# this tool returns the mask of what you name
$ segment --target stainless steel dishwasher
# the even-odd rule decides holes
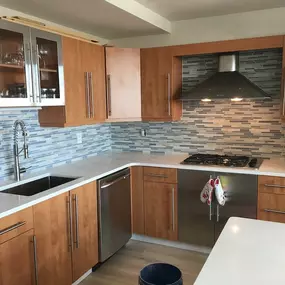
[[[131,204],[130,181],[130,169],[124,169],[124,170],[117,172],[98,181],[98,187],[99,233],[99,258],[100,262],[103,262],[110,257],[126,244],[131,237],[132,233],[131,228]]]

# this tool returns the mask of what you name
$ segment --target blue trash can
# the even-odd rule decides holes
[[[154,263],[156,264],[151,264],[143,268],[140,273],[139,280],[139,285],[181,285],[183,284],[181,271],[176,267],[172,265],[164,263]]]

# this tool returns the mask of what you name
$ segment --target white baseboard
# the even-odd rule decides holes
[[[92,273],[92,269],[89,270],[84,274],[77,280],[73,283],[71,284],[73,285],[77,285],[82,281],[89,275]]]
[[[171,241],[155,238],[150,237],[141,235],[133,234],[131,239],[134,240],[150,243],[168,246],[171,247],[173,247],[185,250],[194,251],[203,253],[208,254],[211,252],[211,248],[200,246],[193,245],[179,242]]]

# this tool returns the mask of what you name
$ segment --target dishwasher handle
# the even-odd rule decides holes
[[[130,175],[131,174],[127,174],[125,175],[120,177],[116,179],[109,183],[105,184],[102,185],[101,188],[102,189],[108,188],[109,187],[124,179],[128,178]]]

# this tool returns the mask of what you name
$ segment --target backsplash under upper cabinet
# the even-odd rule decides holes
[[[39,126],[38,117],[38,112],[33,110],[17,111],[0,110],[0,180],[8,177],[13,171],[13,154],[12,150],[13,138],[13,132],[12,128],[13,124],[16,119],[22,119],[26,124],[28,134],[29,154],[29,158],[24,160],[22,155],[20,155],[21,167],[31,167],[29,171],[38,171],[45,170],[52,167],[83,159],[87,157],[92,156],[110,149],[111,145],[110,139],[111,137],[109,124],[93,125],[69,128],[43,128]],[[82,143],[77,143],[77,134],[82,134]],[[19,146],[22,147],[22,137],[20,134],[19,139]]]
[[[282,67],[282,49],[269,49],[265,50],[239,52],[239,71],[274,98],[268,101],[256,101],[248,100],[240,102],[229,102],[229,100],[217,101],[208,103],[193,101],[183,102],[183,115],[181,121],[170,123],[136,123],[112,124],[111,128],[112,140],[112,149],[116,150],[170,153],[175,152],[194,152],[246,154],[267,157],[278,156],[282,155],[285,144],[285,127],[280,118],[280,91]],[[216,72],[218,67],[218,55],[183,56],[183,89],[187,91]],[[147,137],[141,137],[140,133],[141,128],[146,129]]]

